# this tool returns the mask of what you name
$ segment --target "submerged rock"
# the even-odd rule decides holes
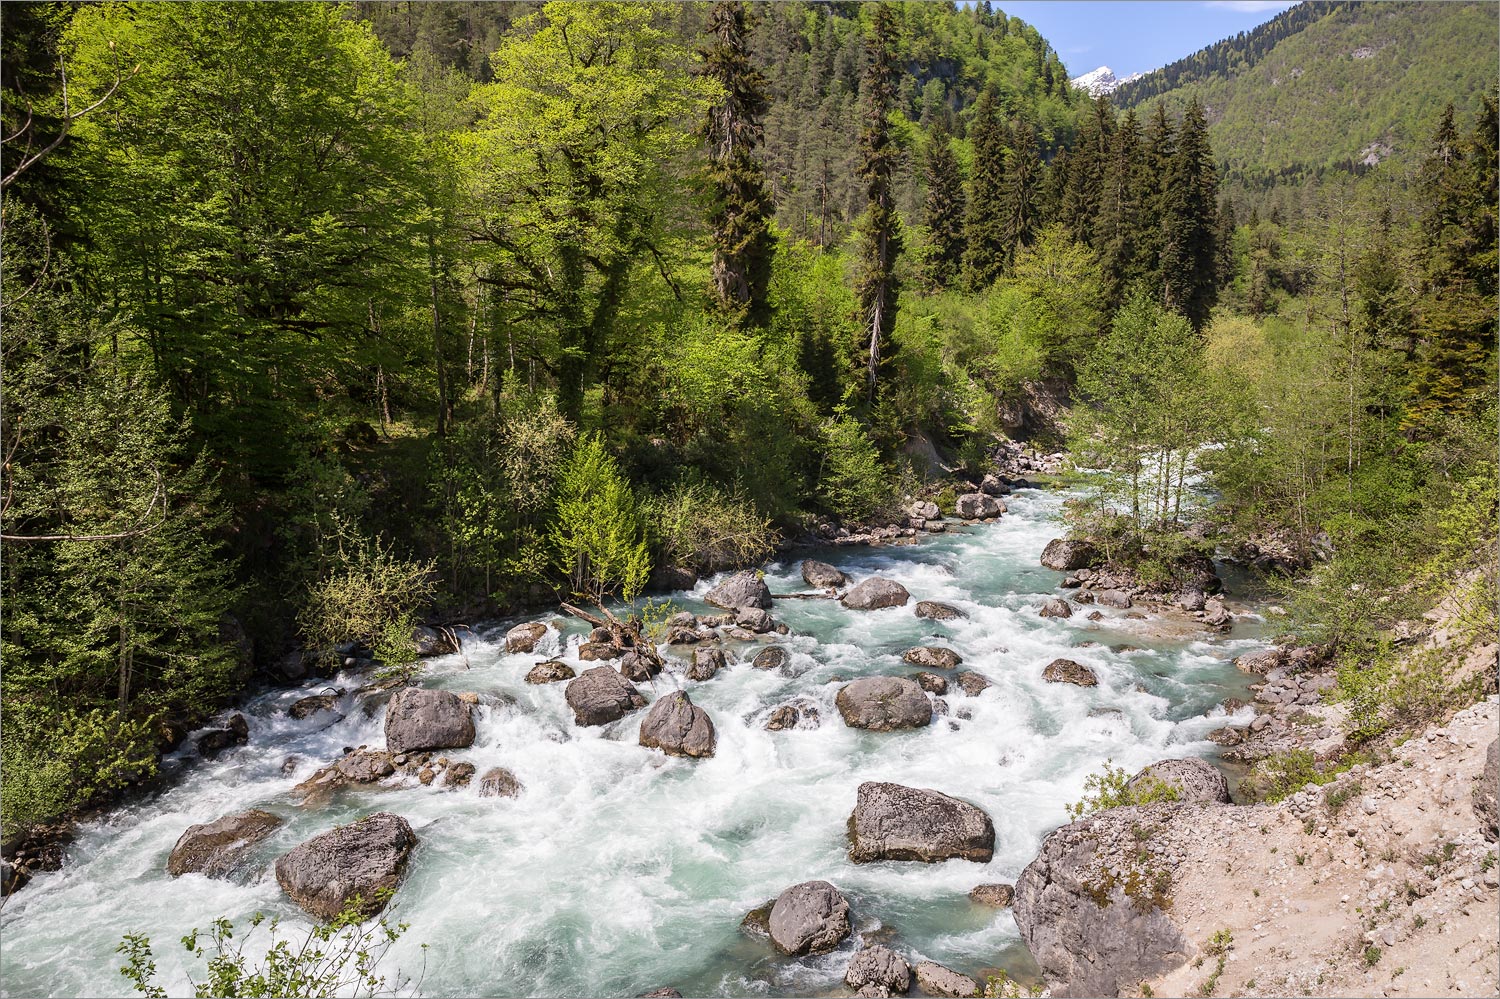
[[[822,588],[835,588],[845,586],[848,581],[847,575],[840,570],[826,563],[810,559],[801,562],[801,571],[804,581],[811,586]]]
[[[952,649],[933,646],[923,646],[910,649],[903,654],[903,661],[909,664],[938,669],[954,669],[963,662],[962,657]]]
[[[825,881],[811,881],[792,886],[780,894],[767,916],[767,933],[777,949],[790,956],[826,953],[836,948],[851,933],[850,908],[846,899],[834,886]]]
[[[847,726],[879,731],[922,727],[931,723],[932,707],[925,694],[915,682],[902,677],[876,676],[857,679],[841,688],[834,699]]]
[[[418,750],[462,748],[472,745],[476,735],[471,706],[450,691],[406,688],[396,692],[390,701],[384,727],[388,752],[397,754]]]
[[[708,591],[703,598],[709,604],[729,610],[735,610],[748,607],[768,610],[772,605],[772,598],[769,590],[760,574],[753,570],[746,570],[734,574]]]
[[[408,823],[397,815],[382,812],[311,838],[276,861],[275,874],[281,889],[308,914],[325,921],[335,918],[358,898],[358,911],[367,918],[383,910],[399,882],[417,838]]]
[[[1043,671],[1043,680],[1055,683],[1067,683],[1087,687],[1098,686],[1097,675],[1089,668],[1072,660],[1059,658],[1048,664]]]
[[[505,648],[508,653],[531,653],[545,636],[548,630],[547,625],[541,622],[525,622],[510,629],[505,635]]]
[[[905,994],[910,987],[911,969],[905,960],[889,948],[879,943],[861,949],[852,957],[846,969],[845,984],[860,996],[886,997]]]
[[[841,599],[841,603],[848,609],[867,610],[903,606],[910,600],[910,593],[901,583],[877,576],[868,578],[848,590]]]
[[[1097,553],[1093,546],[1087,542],[1062,539],[1053,539],[1045,548],[1040,559],[1042,566],[1059,571],[1072,571],[1092,566],[1097,560]]]
[[[931,961],[918,962],[914,969],[915,979],[920,990],[928,996],[943,997],[950,999],[967,999],[981,995],[981,987],[973,978]]]
[[[754,669],[780,669],[786,666],[790,658],[788,652],[782,646],[770,646],[759,652],[753,659],[751,664]]]
[[[282,819],[263,810],[252,809],[244,812],[228,815],[207,823],[192,825],[182,833],[173,848],[167,862],[167,872],[174,877],[194,872],[215,878],[223,877],[241,863],[250,849],[282,824]]]
[[[1145,768],[1130,779],[1126,788],[1133,790],[1139,790],[1153,780],[1162,782],[1177,790],[1180,801],[1195,801],[1227,803],[1231,801],[1227,781],[1223,774],[1205,760],[1194,758],[1184,758],[1160,761]]]
[[[509,769],[499,767],[494,767],[484,773],[480,778],[479,793],[480,797],[498,797],[517,798],[524,786]]]
[[[248,741],[248,724],[241,712],[231,715],[224,727],[209,729],[198,736],[195,745],[200,755],[206,758],[211,758],[226,749],[236,745],[242,745]]]
[[[963,611],[949,604],[941,602],[924,600],[917,603],[914,614],[919,618],[942,621],[968,617]]]
[[[851,862],[862,863],[883,860],[916,861],[930,863],[953,859],[963,859],[986,863],[992,860],[995,836],[992,819],[977,806],[934,790],[880,782],[865,782],[858,787],[857,803],[848,823]]]
[[[296,720],[304,720],[324,711],[335,712],[345,691],[339,690],[335,692],[304,697],[292,703],[287,710],[287,715]]]
[[[965,694],[972,697],[976,697],[993,685],[986,677],[971,671],[963,671],[957,677],[957,683]]]
[[[692,704],[687,692],[677,691],[661,697],[654,703],[641,724],[638,740],[641,746],[660,749],[669,756],[703,758],[713,756],[716,745],[716,735],[713,723],[704,710]]]
[[[584,726],[603,725],[621,718],[629,712],[645,706],[646,700],[634,686],[611,667],[599,666],[587,670],[569,682],[565,692],[565,699],[574,713],[576,725]]]
[[[1013,903],[1015,893],[1014,886],[1001,883],[989,883],[979,885],[970,890],[968,897],[975,903],[996,908],[1009,908]]]

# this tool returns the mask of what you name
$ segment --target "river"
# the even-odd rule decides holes
[[[321,808],[298,807],[290,788],[347,746],[382,746],[383,710],[369,716],[350,703],[343,721],[287,719],[285,706],[331,682],[263,694],[245,706],[251,741],[210,761],[192,763],[170,788],[81,828],[62,871],[39,876],[0,910],[0,991],[9,996],[129,995],[115,948],[124,932],[148,933],[169,994],[190,994],[179,936],[222,915],[240,921],[257,911],[278,914],[299,936],[307,921],[280,891],[268,865],[278,854],[335,824],[383,809],[405,816],[421,840],[388,915],[410,924],[384,970],[425,971],[422,994],[437,996],[627,996],[669,985],[688,995],[840,995],[844,966],[861,939],[887,941],[911,960],[931,959],[978,977],[1000,966],[1025,975],[1031,967],[1010,912],[973,905],[966,893],[980,882],[1013,882],[1106,758],[1132,771],[1165,757],[1215,755],[1206,733],[1224,724],[1223,698],[1244,695],[1248,679],[1229,660],[1260,643],[1254,621],[1221,638],[1202,632],[1152,639],[1152,624],[1104,608],[1105,620],[1041,619],[1034,608],[1061,578],[1037,562],[1046,541],[1061,534],[1062,491],[1029,490],[1007,497],[1010,510],[999,522],[926,537],[914,545],[812,551],[858,580],[876,572],[904,583],[914,598],[951,602],[969,615],[947,623],[919,620],[908,607],[858,613],[829,600],[778,600],[772,614],[790,627],[791,664],[783,673],[735,665],[704,684],[664,674],[654,681],[658,692],[683,684],[718,727],[718,753],[704,761],[668,758],[635,742],[642,711],[604,728],[576,728],[559,685],[527,686],[523,674],[546,653],[573,661],[583,624],[550,634],[537,654],[505,654],[502,623],[466,640],[466,654],[429,661],[424,684],[497,696],[502,703],[480,708],[476,745],[447,755],[513,770],[525,787],[519,799],[479,798],[476,788],[346,789]],[[992,862],[851,864],[844,828],[861,781],[890,781],[940,790],[980,805],[993,817],[997,841]],[[839,678],[915,672],[899,655],[935,637],[994,685],[972,699],[950,686],[950,715],[914,732],[873,733],[846,728],[833,704]],[[829,956],[787,960],[737,928],[744,914],[794,883],[830,880],[851,899],[857,934]],[[165,858],[186,826],[252,807],[274,811],[287,822],[258,847],[259,872],[236,881],[166,875]],[[817,705],[820,727],[777,732],[763,729],[771,709],[794,698]],[[1091,689],[1042,682],[1042,666],[1062,655],[1094,668],[1101,682]],[[772,593],[805,591],[795,559],[766,569]],[[707,582],[671,598],[682,609],[702,612]],[[282,773],[289,754],[302,761],[295,774]]]

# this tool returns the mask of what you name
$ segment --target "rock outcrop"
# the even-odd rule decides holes
[[[174,877],[187,873],[200,873],[213,878],[224,877],[243,861],[252,847],[272,833],[283,822],[279,817],[259,809],[252,809],[244,812],[228,815],[207,823],[192,825],[179,837],[167,861],[167,872]]]
[[[622,718],[629,712],[645,706],[646,700],[634,686],[611,667],[599,666],[587,670],[568,683],[564,696],[574,715],[576,724],[583,726],[604,725]]]
[[[847,726],[879,731],[924,727],[931,722],[932,707],[923,690],[913,681],[902,677],[876,676],[857,679],[841,688],[834,699]]]
[[[705,711],[692,703],[685,691],[676,691],[659,697],[642,721],[638,739],[640,746],[659,749],[670,756],[704,758],[713,756],[716,746],[716,735],[713,723]]]
[[[969,999],[981,995],[981,987],[973,978],[931,961],[918,962],[913,970],[918,988],[928,996],[943,997],[947,999]]]
[[[1176,790],[1179,802],[1231,802],[1227,781],[1223,774],[1205,760],[1194,758],[1184,758],[1160,761],[1147,767],[1131,778],[1127,785],[1127,789],[1138,790],[1150,782],[1158,781]]]
[[[851,933],[850,908],[846,899],[834,886],[824,881],[810,881],[793,886],[783,891],[772,906],[767,918],[767,928],[771,940],[778,950],[790,956],[826,953],[836,948]]]
[[[858,787],[856,806],[848,822],[851,862],[864,863],[883,860],[931,862],[960,859],[986,863],[992,859],[996,833],[989,815],[977,806],[934,790],[881,782],[865,782]]]
[[[769,590],[760,574],[752,570],[746,570],[734,574],[708,591],[703,598],[707,603],[725,609],[735,611],[747,607],[768,610],[772,605],[772,598]]]
[[[1489,743],[1480,781],[1474,792],[1474,806],[1481,823],[1481,827],[1487,839],[1494,840],[1500,833],[1500,796],[1500,764],[1500,739]]]
[[[384,727],[388,752],[398,754],[414,751],[469,747],[476,735],[471,706],[450,691],[406,688],[397,692],[390,700]]]
[[[280,858],[274,868],[279,885],[303,910],[317,919],[332,920],[357,901],[357,910],[366,918],[382,911],[399,882],[417,838],[408,823],[397,815],[381,812],[311,838]]]
[[[869,610],[903,606],[910,600],[909,591],[901,584],[895,581],[876,576],[864,580],[848,590],[841,599],[842,604],[849,609]]]

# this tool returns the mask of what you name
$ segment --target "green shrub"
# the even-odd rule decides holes
[[[680,484],[668,493],[649,501],[647,509],[656,548],[664,562],[705,574],[762,562],[774,552],[779,535],[748,500],[701,484]]]
[[[819,482],[819,493],[825,507],[839,517],[851,520],[865,520],[873,515],[892,499],[890,473],[883,463],[875,446],[858,422],[841,412],[839,416],[824,423],[823,430],[825,453],[823,467]]]
[[[407,924],[390,925],[384,918],[364,927],[357,896],[334,921],[313,926],[297,944],[280,934],[279,920],[256,913],[237,942],[232,922],[223,918],[216,920],[207,934],[208,946],[203,945],[203,933],[195,929],[180,940],[195,960],[207,959],[207,976],[201,981],[191,979],[194,997],[300,997],[391,996],[416,993],[419,984],[397,972],[393,981],[378,970],[393,944],[407,931]],[[128,961],[120,970],[136,992],[151,999],[165,999],[167,992],[154,982],[156,969],[149,937],[142,934],[126,934],[117,950]],[[263,925],[270,940],[265,955],[257,962],[244,955],[246,945]]]
[[[558,490],[557,516],[550,535],[558,568],[567,576],[573,593],[599,602],[616,591],[628,601],[641,591],[650,573],[651,563],[645,532],[645,521],[631,488],[612,456],[607,453],[600,434],[580,438],[562,475]]]
[[[1067,806],[1068,815],[1075,821],[1094,813],[1121,806],[1153,804],[1180,800],[1180,793],[1177,787],[1152,775],[1144,777],[1133,787],[1129,786],[1131,778],[1126,770],[1112,766],[1111,761],[1106,761],[1101,772],[1089,775],[1085,780],[1085,794],[1080,801]]]
[[[5,774],[0,786],[0,824],[9,832],[61,816],[97,796],[156,772],[157,754],[153,725],[147,719],[129,719],[110,709],[56,711],[53,707],[13,701],[5,708],[5,736],[0,748],[0,766]]]
[[[331,657],[334,645],[352,641],[370,646],[387,666],[405,666],[417,658],[411,631],[417,613],[432,597],[434,563],[404,559],[395,554],[393,546],[356,534],[341,524],[333,569],[313,587],[307,603],[297,617],[300,630],[309,647],[322,657]]]

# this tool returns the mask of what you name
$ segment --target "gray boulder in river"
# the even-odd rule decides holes
[[[948,604],[936,601],[919,601],[915,608],[915,615],[919,618],[943,621],[966,617],[965,613],[959,609]]]
[[[949,999],[968,999],[979,996],[981,992],[979,984],[968,976],[931,961],[918,962],[914,969],[915,978],[919,989],[928,996],[945,997]]]
[[[638,739],[640,746],[659,749],[671,756],[702,758],[713,756],[716,745],[716,734],[712,721],[704,710],[694,705],[685,691],[676,691],[659,697],[642,721]]]
[[[634,686],[611,667],[601,666],[587,670],[569,682],[565,691],[565,699],[574,713],[576,724],[583,726],[603,725],[623,717],[629,712],[645,706],[646,700]]]
[[[1059,828],[1045,838],[1035,859],[1023,872],[1016,885],[1014,915],[1021,934],[1055,997],[1112,996],[1134,990],[1140,981],[1175,969],[1186,961],[1191,946],[1152,894],[1158,877],[1170,877],[1170,869],[1153,870],[1154,858],[1144,868],[1137,858],[1144,852],[1135,835],[1139,828],[1164,819],[1160,805],[1153,809],[1130,807],[1112,809]]]
[[[1070,618],[1073,612],[1071,605],[1065,600],[1054,597],[1046,600],[1041,606],[1038,613],[1041,617],[1052,618]]]
[[[920,686],[910,679],[888,676],[861,677],[841,688],[836,696],[836,704],[846,724],[850,727],[879,731],[924,727],[930,723],[932,715],[931,704]]]
[[[1071,571],[1092,566],[1098,559],[1097,553],[1093,546],[1087,542],[1062,539],[1052,539],[1044,549],[1040,561],[1043,566],[1059,571]]]
[[[846,574],[829,564],[811,559],[806,559],[801,564],[801,571],[804,581],[812,586],[822,588],[834,588],[844,586],[848,581]]]
[[[874,944],[861,949],[852,957],[846,969],[845,984],[860,996],[890,997],[896,995],[904,995],[910,987],[911,969],[905,960],[888,947],[880,944]]]
[[[224,816],[211,822],[192,825],[179,837],[167,861],[167,872],[174,877],[194,872],[217,878],[230,873],[244,858],[252,846],[265,838],[283,822],[279,817],[259,809],[252,809],[244,812]]]
[[[768,919],[769,937],[778,950],[790,956],[826,953],[836,948],[851,933],[850,908],[846,899],[834,886],[824,881],[810,881],[793,886],[783,891],[772,906]]]
[[[505,640],[505,648],[508,653],[528,653],[533,651],[548,631],[547,625],[541,622],[525,622],[515,626],[506,633]]]
[[[1087,687],[1098,686],[1097,675],[1088,667],[1066,658],[1060,658],[1054,660],[1045,667],[1042,676],[1045,681],[1055,683],[1067,683]]]
[[[953,669],[962,664],[963,659],[957,652],[949,648],[934,646],[920,646],[908,650],[903,655],[903,661],[909,664],[931,668]]]
[[[565,663],[553,660],[537,663],[526,675],[525,680],[528,684],[539,685],[569,680],[575,677],[576,673],[572,667]]]
[[[1006,511],[1005,505],[993,496],[980,492],[959,495],[955,502],[955,511],[961,519],[975,519],[995,517]]]
[[[358,911],[366,918],[383,910],[400,879],[417,838],[407,822],[395,814],[381,812],[313,837],[280,858],[275,865],[276,878],[283,891],[308,914],[325,921],[337,917],[358,896]]]
[[[406,688],[397,692],[390,700],[385,723],[387,751],[398,754],[414,751],[469,747],[476,735],[471,706],[450,691]]]
[[[734,574],[708,591],[703,598],[708,603],[721,608],[732,610],[749,607],[767,610],[772,606],[771,594],[760,574],[752,570],[746,570]]]
[[[711,679],[721,670],[725,668],[726,662],[725,654],[721,649],[712,647],[700,647],[693,650],[692,663],[686,674],[688,679],[701,682]]]
[[[931,863],[960,858],[987,864],[992,859],[995,839],[994,827],[989,815],[977,806],[934,790],[881,782],[865,782],[858,787],[856,806],[848,821],[851,862],[862,863],[884,860],[913,861]]]
[[[904,606],[910,599],[909,591],[899,583],[882,577],[871,577],[850,588],[840,600],[846,608],[861,610],[880,609],[890,607]]]
[[[1227,803],[1231,801],[1227,780],[1222,773],[1205,760],[1193,758],[1162,760],[1145,768],[1130,779],[1126,789],[1138,790],[1153,780],[1163,782],[1176,790],[1179,796],[1177,800]]]

